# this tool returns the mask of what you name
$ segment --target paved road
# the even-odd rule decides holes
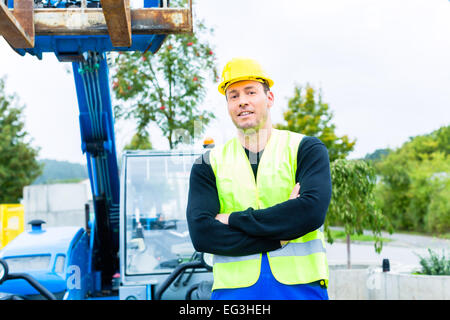
[[[383,248],[380,254],[376,253],[372,242],[362,242],[356,243],[352,242],[351,247],[351,258],[352,264],[370,264],[381,265],[383,259],[386,258],[390,260],[391,266],[404,267],[406,268],[415,266],[419,266],[420,259],[417,255],[428,257],[428,248],[430,248],[441,256],[444,249],[447,257],[450,255],[450,240],[442,239],[431,237],[396,233],[391,235],[387,233],[383,233],[383,237],[393,240],[391,242],[383,243]],[[327,255],[330,264],[346,263],[347,259],[347,248],[345,242],[336,242],[331,245],[327,243]]]

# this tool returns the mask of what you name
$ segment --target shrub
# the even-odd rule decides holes
[[[420,265],[422,266],[422,270],[417,273],[427,275],[450,275],[450,259],[446,259],[445,254],[443,249],[442,257],[439,257],[437,253],[428,248],[428,251],[430,256],[427,258],[418,255],[420,259]]]

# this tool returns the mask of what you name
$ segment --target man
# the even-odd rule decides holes
[[[272,128],[270,111],[274,103],[274,95],[270,90],[273,82],[262,69],[259,63],[251,59],[235,58],[224,67],[219,92],[225,95],[229,114],[237,130],[237,137],[206,152],[192,167],[187,210],[187,218],[191,239],[196,250],[214,254],[213,274],[214,278],[212,299],[327,299],[328,267],[325,252],[325,243],[322,228],[331,196],[331,181],[327,149],[319,139],[292,132]]]

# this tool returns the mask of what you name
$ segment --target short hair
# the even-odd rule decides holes
[[[266,95],[270,90],[269,84],[265,81],[262,83],[264,92]]]
[[[264,82],[256,81],[262,84],[264,93],[267,95],[267,94],[270,90],[270,89],[269,85],[267,81],[262,81]],[[228,98],[226,94],[226,90],[225,93],[225,97],[227,101],[228,99]]]

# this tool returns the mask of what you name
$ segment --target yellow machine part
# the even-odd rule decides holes
[[[0,204],[0,249],[7,245],[8,243],[24,231],[24,206],[21,204]]]

